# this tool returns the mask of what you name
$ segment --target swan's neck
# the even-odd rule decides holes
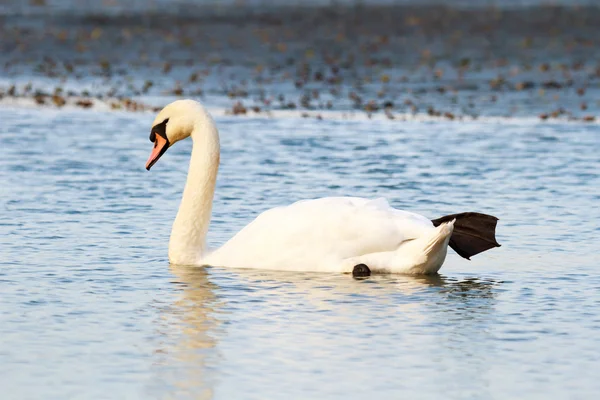
[[[220,149],[218,133],[212,118],[206,114],[196,122],[192,134],[193,146],[187,179],[180,207],[173,225],[169,245],[169,259],[171,263],[190,265],[199,263],[206,249],[206,238],[211,217],[212,204],[219,163]]]

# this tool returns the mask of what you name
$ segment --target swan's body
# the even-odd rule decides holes
[[[213,196],[218,169],[220,148],[217,129],[211,117],[199,103],[189,100],[179,100],[165,107],[155,119],[151,136],[155,146],[147,165],[148,170],[171,144],[188,136],[193,138],[193,147],[187,181],[179,211],[173,226],[169,247],[169,260],[174,264],[226,266],[225,267],[299,271],[352,272],[355,265],[364,264],[373,272],[419,274],[429,274],[437,272],[444,262],[455,224],[454,218],[437,224],[420,215],[392,208],[385,199],[369,199],[350,197],[332,197],[301,201],[285,207],[278,207],[264,212],[220,248],[211,252],[206,249],[205,240],[210,220]],[[471,251],[466,254],[459,253],[466,258],[483,250]]]
[[[220,248],[205,257],[202,262],[211,265],[236,266],[242,268],[257,268],[277,270],[351,272],[356,264],[366,264],[374,272],[411,273],[433,273],[438,271],[445,259],[448,240],[452,232],[452,223],[435,228],[430,220],[422,216],[390,207],[386,199],[370,199],[345,197],[329,197],[312,200],[303,200],[288,206],[275,208],[264,212]]]

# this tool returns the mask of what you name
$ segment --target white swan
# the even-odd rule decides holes
[[[146,165],[148,171],[171,145],[191,135],[193,146],[187,179],[180,207],[173,225],[169,245],[169,259],[172,264],[226,266],[224,267],[301,271],[351,272],[355,275],[368,275],[372,272],[379,273],[430,274],[437,272],[445,261],[448,244],[465,258],[499,245],[494,238],[497,218],[477,213],[455,214],[432,221],[420,215],[392,208],[385,199],[369,199],[350,197],[333,197],[300,201],[288,206],[275,208],[262,213],[220,248],[211,252],[206,248],[205,240],[209,225],[220,154],[219,135],[213,119],[200,103],[192,100],[178,100],[166,106],[155,119],[150,137],[154,147]]]

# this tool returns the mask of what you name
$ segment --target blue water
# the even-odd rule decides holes
[[[471,122],[420,122],[279,118],[217,117],[223,151],[209,241],[218,246],[264,209],[301,199],[326,195],[385,196],[392,205],[434,218],[453,212],[478,211],[499,216],[498,241],[504,245],[466,261],[451,253],[437,277],[376,276],[360,281],[344,275],[286,273],[168,266],[167,241],[183,187],[191,143],[179,143],[148,173],[143,167],[151,146],[147,138],[153,115],[1,107],[0,205],[0,381],[5,399],[126,398],[262,399],[271,398],[451,398],[594,398],[600,391],[597,370],[600,365],[600,304],[599,250],[600,228],[600,127],[596,124],[559,123],[547,124],[514,118],[501,123]]]

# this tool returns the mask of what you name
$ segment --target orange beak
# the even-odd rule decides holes
[[[146,165],[146,169],[149,170],[167,150],[169,146],[168,140],[159,135],[155,135],[154,147],[147,161]]]

